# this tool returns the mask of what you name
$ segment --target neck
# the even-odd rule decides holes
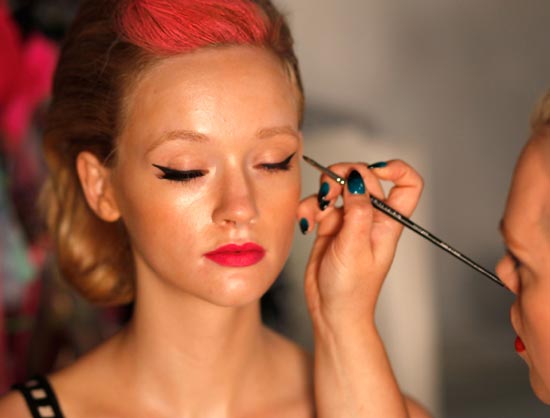
[[[214,416],[229,416],[235,404],[243,404],[240,400],[248,398],[265,370],[260,370],[265,361],[267,332],[262,325],[258,301],[242,307],[222,307],[191,297],[182,297],[181,293],[176,292],[166,297],[158,298],[138,296],[132,321],[120,335],[119,358],[126,358],[120,366],[125,368],[123,375],[135,383],[137,390],[151,400],[151,407],[156,410],[167,408],[163,405],[170,405],[171,410],[165,415],[190,416],[198,412],[212,411]]]

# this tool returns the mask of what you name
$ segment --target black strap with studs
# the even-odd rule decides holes
[[[24,397],[33,418],[64,418],[54,392],[46,378],[42,376],[36,376],[24,383],[14,385],[13,389],[21,392]]]

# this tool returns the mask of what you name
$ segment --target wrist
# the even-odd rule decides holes
[[[327,356],[340,356],[345,353],[351,354],[362,347],[368,347],[371,349],[375,347],[379,348],[383,346],[382,340],[375,323],[374,320],[366,319],[368,320],[340,321],[324,321],[321,323],[314,323],[313,329],[313,333],[315,348],[323,351]]]
[[[345,308],[337,309],[320,309],[316,312],[311,314],[314,336],[316,340],[335,340],[363,338],[368,335],[374,335],[378,336],[378,332],[374,316],[374,311],[367,310],[359,311],[352,309]]]
[[[373,322],[348,324],[338,329],[323,329],[323,332],[314,334],[315,341],[314,350],[314,374],[317,399],[325,406],[330,406],[332,410],[341,412],[335,415],[328,414],[327,416],[352,416],[356,417],[371,416],[380,416],[403,417],[407,416],[403,397],[398,386],[385,351],[385,347],[376,327]]]

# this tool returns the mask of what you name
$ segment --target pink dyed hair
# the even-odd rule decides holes
[[[134,296],[134,273],[129,240],[123,223],[106,223],[95,216],[86,203],[75,168],[77,154],[84,151],[92,152],[107,165],[116,163],[116,141],[124,116],[124,99],[137,75],[151,64],[168,55],[186,53],[204,47],[228,45],[255,45],[273,51],[285,66],[299,93],[301,117],[303,102],[303,91],[291,34],[283,16],[269,0],[84,0],[75,21],[68,34],[62,49],[54,81],[53,93],[44,140],[44,148],[49,174],[42,196],[42,203],[49,229],[55,244],[57,260],[61,273],[84,297],[93,302],[110,305],[130,302]]]
[[[265,44],[268,33],[267,23],[257,6],[247,0],[204,0],[200,2],[187,0],[134,0],[122,2],[117,21],[119,31],[124,39],[154,54],[173,54],[189,52],[202,47],[219,44],[236,44],[259,45]]]

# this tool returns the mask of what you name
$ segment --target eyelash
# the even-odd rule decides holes
[[[173,169],[155,164],[152,165],[162,171],[161,179],[179,182],[190,182],[205,175],[206,172],[199,170],[190,170],[186,171]],[[282,162],[269,164],[261,164],[260,167],[269,172],[284,171],[288,171],[290,167],[290,163],[295,154],[295,152]]]
[[[513,262],[514,264],[514,270],[518,270],[521,265],[521,261],[509,250],[507,248],[506,252],[507,250],[508,255]]]
[[[265,170],[269,172],[282,171],[288,171],[290,168],[290,163],[292,159],[296,153],[293,153],[287,158],[281,162],[277,163],[269,164],[261,164],[261,167]]]
[[[179,182],[189,182],[205,175],[205,172],[198,170],[191,170],[187,171],[177,170],[155,164],[152,165],[160,170],[161,170],[163,174],[160,178],[162,179]]]

